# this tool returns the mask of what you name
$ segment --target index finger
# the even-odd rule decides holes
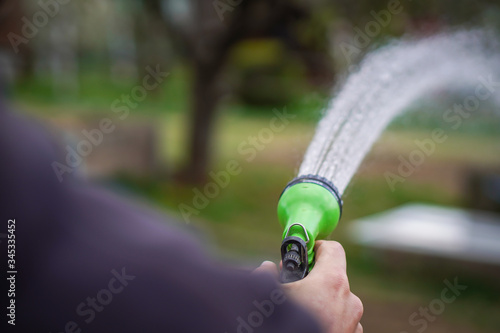
[[[345,252],[341,244],[335,241],[316,241],[315,251],[316,255],[315,260],[315,265],[310,274],[327,274],[335,272],[346,272],[346,257]]]

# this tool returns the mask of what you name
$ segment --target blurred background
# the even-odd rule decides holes
[[[0,73],[3,95],[12,110],[42,119],[61,147],[61,159],[53,164],[54,176],[63,181],[74,174],[150,204],[178,218],[180,226],[195,230],[209,242],[221,260],[250,266],[266,259],[278,262],[282,230],[276,219],[276,203],[283,188],[294,176],[335,86],[340,86],[366,53],[402,35],[424,37],[447,29],[481,27],[500,31],[500,4],[495,0],[389,1],[192,0],[2,0],[0,4]],[[346,248],[351,288],[365,303],[364,327],[366,332],[500,332],[500,256],[497,248],[500,202],[500,112],[495,105],[485,103],[403,182],[391,189],[383,173],[397,172],[399,155],[406,156],[415,149],[414,140],[428,137],[429,130],[444,125],[441,114],[464,96],[437,90],[433,95],[414,104],[406,113],[396,118],[372,149],[344,195],[344,216],[331,238],[340,241]],[[399,221],[393,208],[412,203],[410,215],[430,221],[448,213],[431,208],[440,206],[462,223],[475,223],[478,209],[491,230],[491,252],[470,256],[438,248],[442,241],[466,243],[467,238],[450,238],[449,229],[425,229],[424,245],[407,246],[404,236],[396,246],[388,240],[367,240],[369,226],[384,220]],[[424,323],[411,316],[441,298],[441,291],[455,278],[468,288]],[[273,119],[285,112],[294,116],[284,120],[286,126],[269,134]],[[369,22],[378,22],[378,29],[371,30]],[[376,227],[389,236],[391,230]],[[392,9],[390,17],[382,15]]]

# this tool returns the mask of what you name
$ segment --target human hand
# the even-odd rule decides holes
[[[344,250],[340,243],[333,241],[317,241],[315,248],[316,258],[314,267],[305,279],[282,285],[289,297],[302,305],[318,318],[327,333],[357,333],[364,332],[360,322],[363,312],[363,305],[359,298],[351,292],[346,272],[346,259]],[[267,261],[254,271],[258,273],[267,271],[277,277],[278,273],[276,265]]]

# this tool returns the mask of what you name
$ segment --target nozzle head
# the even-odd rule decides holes
[[[308,174],[310,175],[303,175],[295,178],[289,182],[282,192],[280,198],[281,198],[286,191],[291,187],[298,184],[315,184],[321,186],[330,192],[333,196],[337,202],[339,206],[339,220],[342,214],[343,202],[340,193],[335,185],[330,181],[327,178],[316,175]]]
[[[336,227],[341,216],[343,203],[337,189],[331,182],[324,178],[312,175],[305,175],[297,178],[288,183],[281,195],[278,205],[278,218],[284,229],[283,235],[283,239],[288,236],[297,236],[308,242],[308,238],[313,240],[312,244],[307,245],[313,247],[315,238],[326,238]]]
[[[314,247],[316,239],[325,239],[336,228],[342,212],[342,202],[339,192],[333,184],[324,178],[312,175],[305,175],[292,180],[285,188],[281,195],[278,205],[278,218],[284,229],[282,246],[281,250],[283,263],[282,282],[290,282],[305,277],[307,273],[314,265]],[[295,243],[296,247],[287,242],[291,239],[300,239],[302,243]]]

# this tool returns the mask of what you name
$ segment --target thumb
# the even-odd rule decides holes
[[[253,273],[260,274],[271,274],[274,278],[278,279],[279,275],[277,265],[270,261],[264,261],[260,266],[253,271]]]

